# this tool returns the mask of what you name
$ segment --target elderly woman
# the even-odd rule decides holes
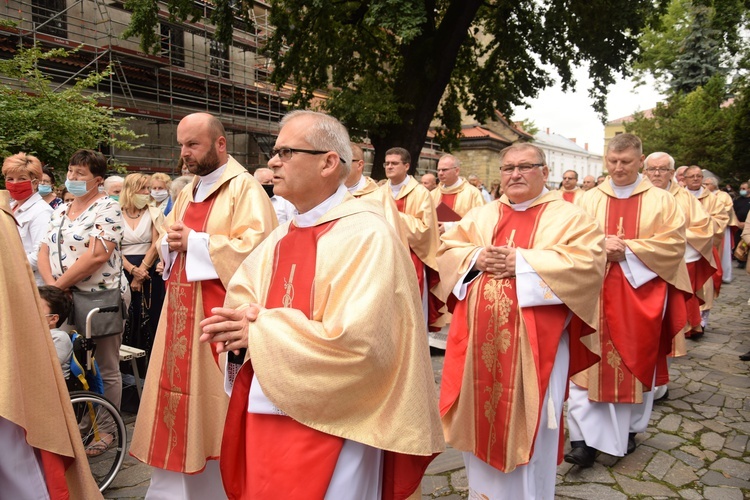
[[[106,158],[100,153],[90,150],[78,150],[70,159],[65,187],[75,196],[70,204],[63,204],[54,211],[49,226],[49,230],[40,247],[39,254],[39,271],[46,284],[56,286],[63,290],[94,291],[120,289],[122,264],[120,245],[123,237],[122,218],[119,204],[100,190],[107,170]],[[119,350],[122,332],[96,338],[96,356],[104,383],[104,394],[118,409],[120,404],[122,383],[119,367]],[[86,452],[93,455],[105,452],[113,437],[104,435],[98,442],[89,445]]]
[[[167,174],[161,173],[156,173],[151,176],[151,183],[150,194],[155,206],[159,208],[163,215],[168,215],[172,207],[172,199],[170,196],[170,188],[172,183],[171,179]]]
[[[51,215],[53,210],[38,193],[39,183],[42,179],[43,174],[41,162],[35,157],[24,153],[19,153],[6,158],[3,163],[2,172],[5,178],[6,186],[13,201],[11,205],[27,258],[33,270],[37,285],[44,285],[44,281],[38,270],[38,251],[42,240],[46,234]]]
[[[155,271],[155,264],[158,258],[156,246],[159,236],[159,231],[163,230],[164,216],[159,208],[150,204],[151,198],[149,187],[153,182],[153,178],[143,174],[134,173],[126,176],[119,200],[123,215],[123,267],[131,287],[132,297],[123,343],[142,349],[150,354],[164,298],[164,281],[158,277]],[[142,375],[146,370],[145,357],[139,369]]]
[[[53,169],[46,165],[42,167],[42,177],[39,183],[38,191],[40,195],[50,206],[53,210],[63,203],[62,198],[57,196],[55,192],[55,178]]]

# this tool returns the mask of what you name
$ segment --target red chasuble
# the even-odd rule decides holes
[[[161,371],[156,415],[165,415],[155,422],[149,450],[148,463],[152,466],[178,472],[185,470],[188,411],[191,402],[190,387],[191,369],[191,357],[195,355],[194,349],[209,349],[218,364],[218,356],[212,346],[193,345],[197,286],[201,291],[204,317],[211,317],[211,308],[223,306],[225,291],[220,279],[192,282],[187,281],[185,252],[179,252],[166,285],[168,290],[167,315],[167,337],[165,341],[165,352],[169,353]],[[185,226],[195,231],[205,232],[207,222],[214,200],[213,196],[199,203],[189,202],[182,221]]]
[[[631,287],[618,263],[609,263],[603,287],[601,303],[600,339],[602,348],[602,359],[599,372],[599,390],[597,394],[590,394],[590,399],[602,402],[633,403],[636,399],[636,379],[642,383],[646,391],[651,387],[661,348],[662,319],[667,291],[667,283],[658,276],[636,289]],[[605,235],[618,235],[624,239],[635,239],[640,237],[638,230],[642,196],[638,194],[626,199],[608,198]]]
[[[519,355],[522,339],[522,324],[532,351],[539,396],[536,418],[539,423],[542,405],[559,343],[569,311],[564,304],[520,309],[518,305],[515,279],[496,279],[487,273],[483,274],[471,283],[465,299],[458,302],[454,311],[447,344],[440,398],[440,413],[444,416],[457,400],[461,389],[474,391],[475,448],[473,452],[479,458],[501,471],[510,471],[520,464],[509,463],[507,446],[514,431],[513,423],[521,411],[516,405],[523,405],[523,393],[522,371],[529,368],[523,365]],[[501,213],[493,238],[493,245],[532,249],[537,221],[548,204],[542,204],[519,213],[499,203]],[[475,368],[473,388],[461,388],[468,342],[472,342],[473,362]],[[473,292],[476,296],[472,310],[468,310],[468,298]],[[533,438],[527,461],[533,455]],[[579,342],[571,337],[571,346]]]
[[[704,302],[697,297],[696,293],[703,288],[703,284],[714,274],[714,269],[703,256],[697,261],[687,263],[687,267],[693,293],[686,301],[688,321],[692,329],[700,326],[701,319],[700,310],[700,305]]]
[[[453,210],[454,209],[457,193],[447,194],[442,193],[444,194],[441,194],[441,202],[445,204],[450,208]]]
[[[575,191],[563,191],[562,194],[563,199],[568,202],[573,203],[575,198]]]

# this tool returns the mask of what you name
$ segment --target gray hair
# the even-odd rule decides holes
[[[334,151],[339,155],[340,163],[339,180],[343,182],[348,176],[352,159],[352,153],[348,131],[338,119],[326,114],[308,110],[296,110],[288,113],[280,120],[280,127],[282,128],[293,119],[301,117],[308,117],[312,118],[310,127],[305,130],[304,140],[317,150]]]
[[[176,200],[177,196],[183,189],[183,188],[193,180],[194,176],[193,174],[178,177],[172,181],[170,189],[171,196],[172,200]]]
[[[505,155],[509,152],[514,151],[524,151],[531,150],[537,155],[538,159],[538,163],[546,165],[546,156],[543,150],[537,146],[533,144],[529,143],[515,143],[503,149],[499,153],[499,157],[501,164],[504,159]]]
[[[105,191],[108,191],[113,184],[120,183],[124,185],[124,178],[119,176],[109,176],[104,180],[103,185]]]
[[[644,168],[648,168],[650,160],[655,160],[666,156],[668,159],[670,170],[675,170],[675,162],[674,158],[670,155],[664,152],[653,152],[646,157],[644,161]]]
[[[438,162],[443,160],[446,159],[452,160],[453,164],[453,167],[460,168],[461,163],[459,159],[453,155],[451,154],[445,154],[440,157]]]

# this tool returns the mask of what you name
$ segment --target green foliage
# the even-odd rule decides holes
[[[524,131],[532,136],[537,134],[540,130],[538,126],[537,126],[535,122],[529,119],[525,119],[515,122],[515,125],[520,127]]]
[[[642,139],[645,154],[656,151],[666,151],[674,157],[678,165],[690,165],[695,164],[710,170],[722,178],[735,178],[738,174],[738,167],[732,163],[732,125],[736,120],[737,106],[726,106],[727,98],[725,79],[719,75],[715,75],[705,85],[688,94],[675,94],[665,103],[658,104],[651,119],[638,114],[633,122],[626,124],[626,130],[637,135]]]
[[[37,46],[29,48],[21,48],[13,59],[0,61],[0,74],[23,84],[23,89],[13,88],[7,85],[0,86],[0,153],[3,157],[23,151],[39,157],[42,162],[51,164],[56,171],[65,172],[70,157],[77,149],[84,148],[94,149],[102,145],[111,145],[119,149],[131,150],[139,147],[132,142],[140,137],[126,126],[127,119],[115,116],[115,109],[98,105],[98,101],[104,94],[87,91],[109,76],[109,70],[99,73],[92,73],[69,87],[56,89],[38,67],[40,61],[68,56],[68,52],[62,48],[44,52]]]
[[[732,162],[733,168],[737,173],[738,178],[743,181],[750,178],[750,86],[745,86],[737,96],[734,106],[736,107],[735,114],[735,118],[732,124]]]
[[[672,65],[671,79],[669,85],[672,92],[676,93],[681,92],[688,93],[707,83],[714,75],[726,73],[722,59],[721,36],[720,32],[710,26],[712,13],[708,7],[699,6],[693,9],[693,22],[688,31],[687,35],[681,44],[680,51],[677,55]]]

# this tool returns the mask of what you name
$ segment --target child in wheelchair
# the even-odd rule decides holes
[[[39,293],[42,300],[42,309],[47,320],[69,392],[85,390],[103,394],[103,382],[96,363],[92,356],[92,370],[86,370],[86,349],[94,350],[93,341],[87,339],[73,330],[70,334],[59,328],[69,317],[72,305],[71,300],[66,293],[54,286],[45,285],[39,287]]]

